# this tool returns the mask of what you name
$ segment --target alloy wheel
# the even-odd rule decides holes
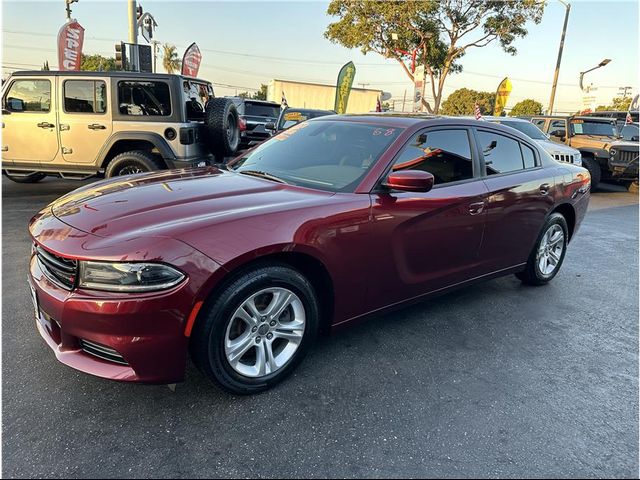
[[[550,226],[543,236],[539,246],[536,259],[539,271],[546,276],[551,275],[559,266],[565,246],[565,235],[561,225],[555,224]]]

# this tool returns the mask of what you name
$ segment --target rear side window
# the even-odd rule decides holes
[[[437,130],[439,131],[424,132],[417,134],[404,148],[392,167],[392,171],[409,170],[420,170],[428,172],[434,176],[435,184],[442,184],[469,179],[473,178],[473,170],[470,144],[467,130]]]
[[[104,81],[82,80],[68,80],[64,82],[64,110],[68,113],[106,113],[106,85]]]
[[[536,163],[534,151],[526,145],[520,144],[521,146],[524,165],[524,169],[536,167]]]
[[[46,112],[50,111],[51,99],[51,84],[49,80],[17,80],[11,86],[4,100],[4,108],[12,112]]]
[[[524,164],[519,142],[505,136],[491,132],[479,131],[478,134],[481,147],[483,151],[487,173],[488,175],[505,173],[522,170]]]
[[[143,81],[120,81],[118,84],[118,103],[120,113],[124,115],[143,116],[171,116],[171,105],[169,85],[163,82]]]
[[[280,109],[280,105],[269,105],[249,102],[245,102],[245,109],[244,114],[250,116],[268,117],[275,118],[279,117]]]

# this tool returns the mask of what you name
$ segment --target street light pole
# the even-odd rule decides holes
[[[558,79],[562,56],[566,32],[571,5],[568,3],[566,3],[562,0],[558,0],[565,6],[566,10],[563,28],[560,43],[558,54],[557,62],[555,70],[554,77],[549,105],[548,114],[552,115],[556,91]]]
[[[137,17],[136,0],[128,0],[128,9],[129,31],[129,43],[133,45],[131,49],[131,55],[132,63],[134,67],[134,71],[138,71],[140,70],[139,66],[137,40],[137,33],[138,29],[137,24]]]
[[[582,91],[584,91],[583,82],[583,78],[585,74],[602,67],[608,65],[606,64],[610,63],[611,59],[605,59],[602,61],[596,66],[583,72],[580,72],[579,83],[579,85]]]

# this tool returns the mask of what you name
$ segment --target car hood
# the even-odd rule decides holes
[[[622,140],[618,140],[611,143],[611,147],[622,148],[626,150],[636,150],[640,147],[638,142],[633,142],[628,140],[620,139]]]
[[[180,239],[182,234],[207,226],[245,217],[307,206],[325,202],[334,193],[306,189],[221,170],[213,167],[167,171],[117,178],[100,182],[81,188],[62,197],[51,205],[52,212],[59,220],[81,231],[103,237],[121,237],[127,240],[142,236],[154,237],[163,236]]]
[[[546,152],[552,155],[558,154],[563,155],[573,155],[579,153],[579,151],[569,146],[548,140],[535,140]]]

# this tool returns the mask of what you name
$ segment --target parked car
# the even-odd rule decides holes
[[[639,140],[640,140],[638,123],[631,123],[623,125],[620,129],[620,139],[612,143],[609,151],[610,155],[609,164],[609,168],[612,178],[619,181],[623,184],[628,187],[635,183],[637,186],[639,177],[639,159],[640,155],[639,151],[640,147]]]
[[[639,121],[639,111],[633,111],[629,112],[621,110],[619,111],[597,111],[586,114],[588,116],[603,118],[611,118],[615,119],[618,126],[622,127],[626,122],[628,112],[631,116],[634,123]]]
[[[265,128],[268,123],[272,123],[276,121],[280,113],[280,104],[273,102],[237,97],[226,97],[231,99],[235,104],[239,114],[241,137],[240,145],[242,149],[261,142],[269,138],[273,133]]]
[[[555,142],[563,143],[581,151],[583,166],[589,170],[591,177],[592,188],[596,188],[600,181],[613,178],[609,165],[611,144],[619,139],[615,119],[611,118],[584,116],[535,116],[530,121],[537,126]]]
[[[27,183],[38,182],[48,175],[79,179],[100,175],[108,177],[168,168],[177,168],[212,163],[215,156],[232,156],[238,148],[239,135],[236,109],[232,102],[223,98],[215,98],[211,83],[202,80],[175,75],[123,72],[24,71],[15,73],[4,83],[2,91],[3,126],[2,145],[2,171],[12,181]]]
[[[226,390],[247,395],[271,387],[291,373],[310,349],[318,330],[337,328],[377,313],[483,280],[514,273],[526,284],[542,285],[555,278],[585,214],[589,198],[590,177],[585,169],[568,163],[558,164],[538,143],[518,131],[495,124],[457,118],[389,115],[345,115],[321,117],[296,125],[231,161],[227,170],[210,167],[159,172],[97,182],[67,194],[39,212],[28,225],[34,245],[28,270],[39,332],[63,364],[97,376],[128,382],[172,383],[182,380],[188,350],[197,366]]]
[[[330,115],[335,115],[337,112],[330,110],[325,110],[287,107],[283,109],[275,123],[270,123],[266,125],[267,130],[276,133],[280,132],[309,119]]]
[[[505,117],[496,117],[488,116],[483,118],[484,120],[513,128],[523,133],[528,136],[544,149],[548,153],[559,162],[571,163],[577,165],[582,165],[582,160],[580,151],[568,146],[551,141],[549,137],[529,121],[521,118]]]

